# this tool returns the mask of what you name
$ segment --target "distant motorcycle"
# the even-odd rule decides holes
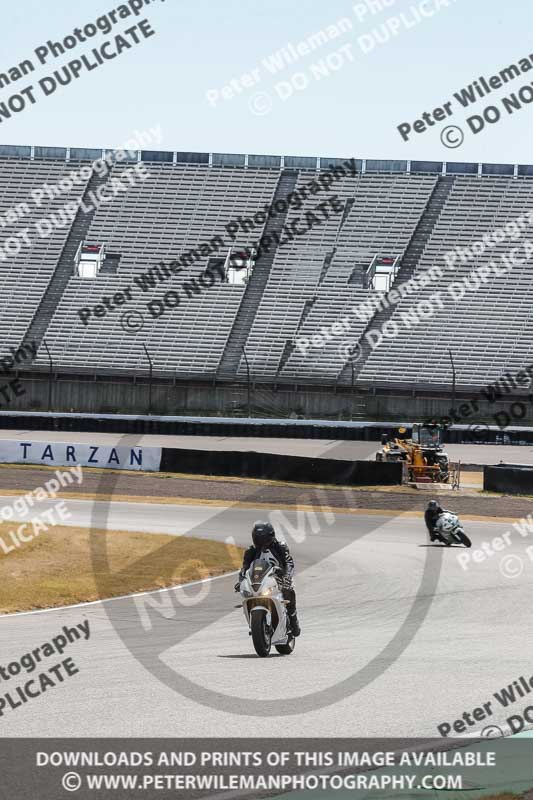
[[[450,512],[445,512],[439,516],[435,526],[435,530],[443,543],[447,546],[454,544],[461,544],[468,548],[472,546],[471,541],[465,533],[457,516]]]
[[[281,655],[289,655],[294,651],[295,639],[291,632],[286,607],[288,602],[284,599],[282,589],[277,579],[276,566],[263,557],[252,562],[240,584],[240,593],[243,601],[242,605],[245,617],[248,623],[255,650],[258,656],[267,657],[270,653],[272,644]]]

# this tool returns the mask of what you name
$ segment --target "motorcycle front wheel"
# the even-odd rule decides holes
[[[471,541],[465,533],[459,532],[457,535],[459,539],[459,540],[465,547],[470,548],[472,545]]]
[[[255,650],[258,656],[262,657],[266,657],[270,654],[271,648],[271,634],[267,622],[267,616],[266,611],[261,610],[252,612],[251,626],[252,638]]]

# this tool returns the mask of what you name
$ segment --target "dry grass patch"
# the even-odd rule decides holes
[[[67,605],[171,586],[223,574],[241,568],[243,548],[213,541],[184,537],[123,531],[103,532],[74,527],[57,526],[8,554],[0,553],[0,613],[5,613]],[[9,544],[8,533],[12,526],[5,523],[0,525],[0,536]]]

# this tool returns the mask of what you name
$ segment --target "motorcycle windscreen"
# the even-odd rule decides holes
[[[253,562],[250,568],[251,582],[255,589],[257,589],[263,580],[268,571],[270,570],[272,565],[268,560],[262,558]]]
[[[437,528],[444,532],[448,532],[455,528],[458,524],[458,518],[454,515],[450,513],[445,513],[447,514],[442,515],[438,521]]]

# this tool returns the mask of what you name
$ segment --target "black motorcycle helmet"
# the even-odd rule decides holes
[[[258,521],[254,525],[252,532],[252,538],[255,546],[262,550],[268,548],[273,542],[275,538],[275,532],[273,526],[267,522]]]
[[[431,500],[428,504],[427,510],[430,511],[437,512],[440,507],[438,501],[434,500]]]

